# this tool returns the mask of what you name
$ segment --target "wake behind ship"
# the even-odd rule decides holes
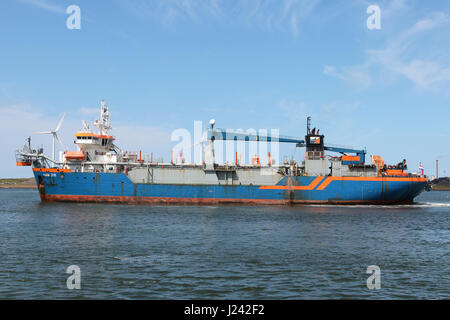
[[[62,152],[59,161],[55,160],[55,139],[65,149],[56,132],[61,127],[62,118],[55,131],[43,132],[53,135],[52,157],[45,155],[43,149],[32,149],[30,142],[23,149],[16,152],[16,165],[32,167],[42,201],[99,202],[145,204],[311,204],[409,204],[426,188],[427,178],[422,174],[408,174],[405,160],[394,166],[387,166],[380,156],[371,156],[371,164],[366,164],[366,151],[326,145],[323,136],[310,127],[310,118],[308,118],[306,139],[267,135],[248,134],[235,131],[215,129],[213,119],[210,123],[202,164],[175,163],[172,158],[170,163],[154,162],[152,158],[145,161],[135,153],[124,152],[115,145],[115,138],[111,135],[110,114],[106,104],[103,100],[100,107],[100,119],[93,123],[99,129],[95,134],[84,121],[84,129],[74,135],[78,150]],[[269,159],[268,164],[261,164],[258,156],[254,158],[251,165],[239,163],[237,155],[235,164],[216,164],[214,156],[214,140],[259,141],[294,143],[297,148],[305,148],[305,157],[301,163],[291,160],[278,165]],[[340,154],[334,157],[325,153],[326,151]]]

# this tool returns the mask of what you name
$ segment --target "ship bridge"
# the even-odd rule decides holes
[[[83,120],[83,129],[75,134],[75,143],[80,151],[65,152],[65,159],[69,161],[82,161],[86,160],[95,161],[104,161],[103,156],[107,155],[114,147],[113,143],[115,139],[109,132],[112,128],[110,122],[110,115],[105,101],[103,100],[100,107],[100,118],[94,122],[94,126],[98,126],[98,134],[91,131],[88,124]]]

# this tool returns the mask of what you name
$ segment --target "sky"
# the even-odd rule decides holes
[[[235,129],[279,129],[281,135],[305,136],[307,116],[311,116],[313,126],[319,128],[327,143],[367,149],[368,155],[381,155],[386,162],[395,164],[406,158],[410,171],[416,171],[421,161],[427,175],[435,175],[435,162],[439,160],[439,176],[450,176],[450,1],[280,0],[69,0],[1,0],[0,6],[0,144],[3,154],[0,160],[0,178],[33,176],[29,168],[15,167],[14,152],[25,144],[25,139],[31,134],[33,145],[43,145],[46,153],[51,154],[51,138],[33,132],[54,129],[63,114],[67,113],[59,134],[65,145],[74,151],[73,135],[82,128],[82,120],[96,120],[101,99],[105,99],[111,111],[112,132],[121,148],[170,159],[170,149],[178,142],[170,140],[174,130],[182,128],[194,132],[194,120],[203,121],[205,128],[210,118],[216,119],[217,127]],[[81,29],[68,29],[66,8],[77,4],[81,13]],[[369,29],[367,9],[371,4],[380,7],[380,29]],[[300,161],[303,152],[291,145],[282,147],[281,152]]]

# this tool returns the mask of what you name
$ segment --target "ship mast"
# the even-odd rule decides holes
[[[102,135],[109,135],[109,130],[111,130],[110,120],[110,116],[108,108],[104,99],[101,103],[100,114],[100,118],[99,120],[95,120],[94,124],[97,128],[98,126],[99,133],[97,134]]]

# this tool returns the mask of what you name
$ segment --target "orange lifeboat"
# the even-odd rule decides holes
[[[16,166],[30,166],[32,165],[31,161],[16,161]]]
[[[81,151],[69,151],[71,152],[66,152],[65,155],[66,160],[73,161],[84,161],[85,159],[85,154]]]

